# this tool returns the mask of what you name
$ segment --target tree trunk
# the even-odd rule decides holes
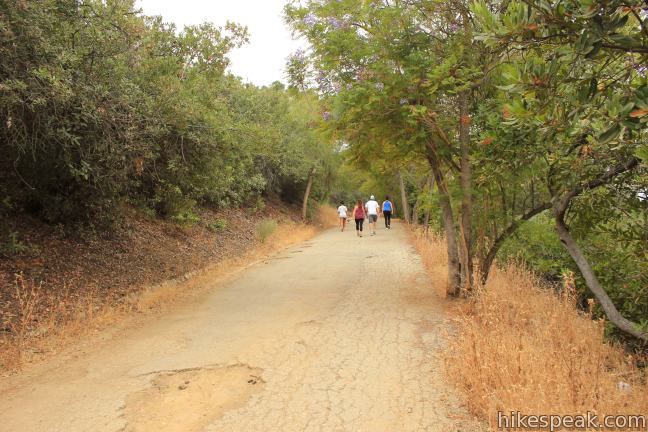
[[[412,209],[411,222],[414,226],[418,225],[418,215],[420,203],[420,201],[418,197]]]
[[[425,210],[423,221],[423,225],[425,232],[427,232],[429,228],[430,213],[430,209],[428,206]]]
[[[600,304],[611,323],[624,332],[644,341],[648,341],[648,333],[640,330],[638,325],[622,316],[604,289],[600,284],[590,264],[571,234],[565,222],[564,218],[572,199],[584,192],[609,183],[617,176],[635,168],[639,165],[638,157],[633,157],[625,162],[605,171],[601,176],[562,195],[554,198],[553,210],[558,234],[561,242],[577,265],[589,288]]]
[[[571,235],[564,221],[564,210],[563,212],[558,205],[554,207],[554,212],[558,234],[563,245],[567,250],[579,269],[586,282],[588,287],[600,304],[611,323],[624,332],[642,340],[648,341],[648,333],[642,332],[636,324],[622,316],[606,292],[600,284],[592,268],[584,254]]]
[[[401,207],[405,221],[409,224],[410,222],[410,213],[408,199],[403,177],[400,169],[397,173],[400,189],[402,205]]]
[[[459,93],[459,105],[460,117],[459,136],[461,156],[461,181],[462,197],[460,227],[461,234],[462,266],[462,287],[465,292],[471,292],[474,284],[473,273],[472,236],[472,172],[470,162],[470,118],[469,114],[470,104],[470,100],[469,89]]]
[[[426,234],[429,228],[430,213],[429,198],[429,194],[431,194],[433,190],[433,176],[428,176],[425,193],[426,193],[425,199],[427,204],[425,209],[423,222],[423,226]]]
[[[461,266],[459,257],[456,232],[452,207],[445,179],[438,159],[436,153],[436,146],[429,142],[428,147],[429,151],[428,158],[438,190],[439,196],[439,202],[442,213],[443,224],[446,236],[447,244],[448,266],[448,281],[446,291],[448,296],[456,297],[460,294],[461,282]]]
[[[302,214],[302,219],[306,221],[307,214],[308,202],[313,182],[313,180],[315,172],[315,167],[313,167],[310,171],[308,176],[308,180],[305,192],[303,201]]]

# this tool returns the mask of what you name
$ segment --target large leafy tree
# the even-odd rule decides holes
[[[551,208],[560,240],[575,262],[589,288],[612,323],[627,334],[646,339],[646,331],[622,316],[597,276],[591,263],[569,227],[570,218],[582,225],[585,219],[593,220],[585,205],[597,188],[628,190],[623,198],[615,203],[632,215],[626,226],[631,231],[644,220],[639,214],[645,210],[645,202],[640,199],[645,172],[646,130],[648,99],[645,65],[648,61],[648,46],[645,5],[639,2],[572,1],[568,2],[526,1],[495,4],[477,3],[474,8],[479,25],[479,38],[502,53],[501,74],[505,81],[500,88],[505,92],[508,102],[503,107],[505,118],[499,131],[503,134],[524,132],[525,136],[517,150],[533,156],[535,168],[541,171],[549,202],[540,204]],[[621,216],[619,212],[606,212],[611,221]]]

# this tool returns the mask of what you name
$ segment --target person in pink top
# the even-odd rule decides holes
[[[357,200],[356,204],[352,212],[355,220],[356,226],[356,230],[357,236],[362,237],[363,226],[364,220],[366,217],[366,212],[362,200]]]

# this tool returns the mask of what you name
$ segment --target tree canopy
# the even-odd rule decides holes
[[[24,209],[51,223],[74,223],[111,224],[119,214],[119,206],[125,203],[155,210],[159,215],[190,223],[196,205],[236,206],[264,195],[279,195],[291,201],[300,201],[311,167],[328,165],[336,157],[336,142],[321,132],[322,110],[317,94],[287,89],[281,84],[261,88],[245,83],[226,72],[229,51],[248,42],[247,29],[229,22],[223,29],[208,23],[179,29],[157,17],[147,17],[136,9],[133,1],[65,0],[39,0],[31,2],[0,1],[0,166],[0,187],[5,208]],[[321,199],[327,192],[322,188],[315,188]]]
[[[476,283],[472,273],[478,269],[483,283],[502,245],[513,238],[524,223],[543,213],[551,219],[565,253],[573,260],[564,266],[579,273],[582,293],[593,293],[602,311],[619,330],[643,340],[647,337],[646,217],[648,90],[648,11],[641,1],[551,0],[494,1],[372,0],[368,1],[292,1],[286,7],[286,19],[295,31],[308,39],[312,49],[292,59],[292,78],[303,88],[316,88],[327,96],[331,126],[348,142],[356,164],[369,164],[384,175],[399,169],[407,171],[410,192],[415,192],[413,221],[419,221],[420,209],[433,201],[440,211],[438,220],[448,240],[449,295],[469,295]],[[437,198],[430,201],[428,176],[434,178]],[[603,271],[608,265],[621,265],[625,272]]]

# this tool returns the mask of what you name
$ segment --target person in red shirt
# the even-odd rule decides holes
[[[363,226],[364,220],[366,217],[366,212],[362,200],[357,200],[357,201],[352,213],[354,217],[356,225],[356,230],[357,236],[362,237]]]

